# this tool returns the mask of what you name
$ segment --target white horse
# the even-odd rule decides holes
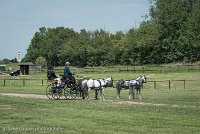
[[[141,88],[143,87],[143,83],[146,83],[146,77],[144,76],[141,77],[141,76],[133,80],[130,80],[129,83],[129,99],[135,99],[136,97],[136,95],[137,93],[140,100],[142,99],[141,96]]]
[[[97,100],[98,93],[100,90],[100,99],[103,100],[104,100],[104,87],[113,86],[113,83],[112,78],[107,78],[105,79],[101,79],[95,80],[91,79],[87,80],[83,80],[82,83],[83,98],[87,97],[88,101],[89,99],[89,93],[91,90],[95,90],[95,97]]]
[[[108,87],[113,87],[113,81],[112,77],[108,77],[110,78],[99,79],[101,80],[105,82],[104,88],[105,86],[105,88]]]

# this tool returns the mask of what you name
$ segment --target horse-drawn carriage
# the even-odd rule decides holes
[[[76,81],[74,78],[74,80],[68,79],[61,79],[61,82],[58,82],[58,80],[51,80],[47,82],[49,83],[46,89],[46,94],[49,99],[85,99],[85,98],[89,99],[89,95],[90,91],[95,90],[95,97],[97,100],[98,93],[100,90],[100,99],[104,100],[104,88],[107,87],[111,87],[113,86],[113,82],[112,78],[107,78],[103,79],[99,79],[97,80],[89,79],[80,79]]]
[[[89,99],[89,94],[91,91],[95,91],[95,97],[97,100],[98,92],[100,92],[100,99],[103,100],[104,100],[104,88],[107,87],[113,87],[113,82],[112,78],[107,78],[103,79],[99,79],[97,80],[91,79],[83,79],[79,80],[76,82],[74,78],[74,80],[68,79],[67,80],[61,79],[61,83],[57,80],[53,80],[49,81],[49,84],[46,89],[46,94],[49,99]],[[120,99],[120,92],[122,88],[127,89],[129,89],[129,99],[133,99],[136,98],[136,94],[138,95],[139,99],[141,99],[141,95],[140,94],[143,83],[146,83],[146,78],[145,76],[141,77],[141,76],[135,79],[124,81],[126,80],[121,80],[117,81],[116,86],[117,94],[117,98]]]
[[[62,77],[60,83],[59,80],[49,80],[48,83],[49,83],[46,89],[46,94],[49,99],[85,99],[85,98],[89,99],[89,93],[91,90],[95,90],[95,98],[97,99],[98,92],[100,91],[100,99],[104,100],[104,88],[110,86],[108,87],[113,86],[113,82],[112,78],[108,78],[95,80],[91,79],[80,79],[76,81],[74,78],[74,80],[68,79],[62,79]]]
[[[78,99],[82,97],[82,92],[80,84],[76,83],[76,81],[67,79],[68,80],[61,79],[61,82],[58,81],[60,80],[49,80],[48,83],[49,83],[46,89],[46,94],[49,99],[76,99],[74,98]]]

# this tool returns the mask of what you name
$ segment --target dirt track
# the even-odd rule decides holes
[[[11,93],[0,93],[0,95],[5,96],[13,96],[18,97],[31,98],[35,98],[44,99],[48,99],[46,95],[42,95],[32,94],[25,94]]]
[[[144,105],[148,106],[146,105],[151,106],[163,106],[176,107],[189,108],[187,107],[192,108],[196,108],[199,106],[185,105],[176,105],[164,104],[160,103],[158,104],[154,103],[142,102],[136,102],[131,100],[129,101],[122,101],[118,100],[120,101],[116,100],[118,101],[113,100],[115,101],[111,100],[104,100],[107,101],[114,103],[112,104],[124,105],[122,104],[131,105]],[[0,93],[0,95],[5,96],[13,96],[18,97],[29,98],[44,99],[48,99],[46,95],[29,94],[25,94],[13,93]]]

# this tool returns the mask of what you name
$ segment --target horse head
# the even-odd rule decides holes
[[[140,78],[142,78],[142,82],[145,83],[147,82],[147,77],[145,75]]]
[[[146,79],[147,79],[145,76],[141,76],[135,79],[136,80],[140,83],[140,85],[144,83],[146,83]]]
[[[104,81],[107,87],[113,87],[113,81],[112,77],[108,78],[105,78]]]

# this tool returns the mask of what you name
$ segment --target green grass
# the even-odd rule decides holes
[[[189,107],[183,106],[177,107],[173,107],[169,105],[165,106],[138,105],[130,104],[120,104],[118,100],[109,101],[83,100],[73,100],[63,101],[65,100],[56,101],[41,99],[29,99],[13,97],[9,97],[1,96],[0,101],[1,112],[0,119],[1,117],[0,124],[1,122],[0,131],[3,133],[50,133],[46,129],[53,128],[57,128],[60,133],[124,133],[191,133],[199,133],[200,129],[200,125],[198,117],[200,116],[199,109],[200,111],[200,107]],[[19,128],[23,129],[28,128],[38,128],[43,129],[37,131],[29,130],[31,131],[19,130],[10,130],[10,128]]]
[[[172,73],[148,73],[148,74],[129,72],[123,72],[119,73],[113,72],[108,73],[83,73],[77,74],[74,76],[78,79],[86,77],[92,78],[94,79],[112,77],[114,80],[114,86],[116,82],[116,81],[122,79],[126,79],[124,80],[136,78],[141,75],[146,75],[148,83],[144,84],[144,88],[147,89],[154,89],[154,82],[152,81],[157,81],[156,84],[156,89],[158,90],[169,89],[169,80],[171,80],[171,85],[170,89],[175,90],[173,89],[177,89],[181,90],[184,89],[184,81],[176,81],[179,80],[186,80],[185,87],[187,89],[199,89],[200,91],[200,72],[192,72]],[[33,75],[29,76],[20,76],[14,77],[8,76],[0,77],[0,92],[11,92],[26,93],[30,93],[43,94],[45,89],[46,89],[47,84],[46,77],[46,73],[44,72],[42,73],[37,73]],[[58,75],[60,73],[56,72],[57,76]],[[4,84],[4,78],[5,80],[5,87]],[[26,79],[24,83],[23,79]],[[31,80],[26,80],[27,79],[33,79]],[[43,87],[42,84],[42,79],[43,81]]]
[[[128,101],[128,93],[126,89],[121,92],[121,99],[117,101],[115,88],[105,88],[105,101],[95,100],[54,100],[42,99],[24,98],[16,97],[0,96],[0,134],[8,133],[12,134],[19,133],[19,134],[26,133],[36,134],[41,133],[81,133],[85,134],[102,133],[114,133],[118,134],[139,133],[146,133],[150,134],[159,133],[163,134],[168,133],[172,134],[177,133],[186,134],[190,133],[194,134],[200,132],[200,124],[199,120],[200,114],[200,84],[199,80],[200,72],[181,72],[177,73],[160,73],[152,74],[154,73],[145,74],[148,78],[149,81],[165,81],[158,84],[156,91],[153,87],[153,83],[151,82],[144,84],[144,89],[142,89],[142,100],[137,100]],[[15,81],[8,81],[8,85],[0,87],[0,92],[30,93],[41,94],[45,94],[46,85],[42,86],[39,79],[45,79],[45,73],[41,73],[30,76],[10,77],[6,77],[6,79],[11,78],[17,79],[30,78],[36,79],[31,81],[27,81],[24,87],[21,80]],[[144,74],[128,72],[130,73],[120,72],[122,73],[83,73],[77,74],[79,78],[84,77],[98,78],[113,77],[115,81],[121,79],[129,79],[134,78]],[[181,81],[175,81],[171,83],[172,88],[169,91],[167,84],[167,80],[198,80],[196,81],[187,81],[185,90]],[[92,92],[90,97],[94,96],[94,92]]]

